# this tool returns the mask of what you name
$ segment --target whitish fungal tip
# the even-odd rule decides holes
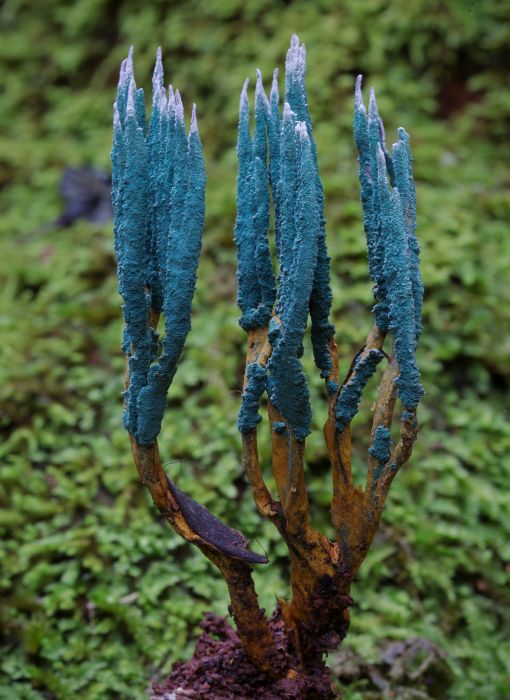
[[[299,120],[296,124],[295,129],[296,134],[303,140],[308,139],[307,127],[305,122],[299,122]]]
[[[133,58],[134,48],[132,45],[129,50],[127,59],[126,60],[126,74],[127,76],[132,74],[133,72]]]
[[[268,100],[264,90],[262,79],[262,73],[257,67],[256,72],[256,77],[257,75],[255,93],[257,102],[262,101],[266,110],[270,109]]]
[[[270,98],[271,102],[279,103],[279,93],[278,78],[279,72],[276,67],[273,73],[272,84],[270,94]]]
[[[134,76],[133,57],[133,47],[131,47],[128,55],[127,59],[125,59],[124,80],[128,81],[131,83],[135,84],[135,89],[136,87]]]
[[[244,82],[242,88],[240,96],[240,110],[248,111],[249,106],[248,91],[249,79],[247,78]]]
[[[179,90],[177,88],[175,91],[175,109],[176,119],[183,122],[184,120],[184,109],[182,101]]]
[[[198,132],[198,127],[196,113],[196,105],[197,104],[193,103],[192,108],[191,120],[190,129],[190,133],[194,132]]]
[[[271,89],[270,96],[271,101],[276,100],[278,103],[279,99],[279,90],[278,83],[279,69],[275,68],[273,72],[272,83]]]
[[[369,117],[375,118],[378,122],[379,120],[378,109],[375,95],[375,91],[373,87],[370,90],[369,106],[368,111]]]
[[[409,135],[406,130],[402,127],[398,127],[397,132],[400,140],[406,143],[409,141]]]
[[[257,82],[261,82],[262,80],[262,74],[259,68],[256,68],[256,74]]]
[[[167,101],[165,89],[164,87],[161,87],[159,91],[159,105],[161,112],[166,111],[167,107]]]
[[[118,87],[122,86],[124,83],[126,79],[126,67],[127,59],[124,59],[121,63],[119,74]]]
[[[134,81],[135,80],[131,80],[129,84],[126,108],[126,114],[134,116],[135,114],[135,107],[136,87]]]
[[[162,54],[161,47],[159,47],[156,54],[156,60],[153,73],[153,85],[158,84],[156,83],[163,84],[163,73]]]
[[[117,101],[116,100],[113,104],[113,118],[114,128],[121,128],[120,116],[119,114]]]
[[[290,72],[304,73],[306,62],[306,50],[304,44],[300,46],[299,43],[299,38],[294,34],[292,38],[290,47],[287,52],[286,59],[286,70]]]
[[[386,174],[386,162],[383,150],[380,143],[378,141],[376,150],[377,166],[380,175]]]
[[[168,87],[168,100],[167,107],[170,113],[171,112],[175,111],[175,97],[173,88],[171,84]]]
[[[291,119],[295,116],[293,111],[292,111],[289,103],[285,102],[283,107],[283,111],[282,115],[283,119]]]
[[[358,107],[362,104],[362,76],[361,74],[357,76],[355,83],[355,106]]]

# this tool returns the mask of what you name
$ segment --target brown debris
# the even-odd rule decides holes
[[[179,700],[186,698],[202,700],[333,700],[338,697],[331,684],[328,670],[322,661],[302,668],[300,661],[293,654],[287,643],[287,635],[280,615],[276,613],[270,621],[270,626],[277,648],[288,661],[288,669],[283,677],[274,681],[257,669],[248,658],[236,633],[225,619],[209,613],[201,624],[203,631],[197,642],[194,655],[188,662],[175,664],[170,675],[161,685],[155,684],[151,696],[151,700]]]

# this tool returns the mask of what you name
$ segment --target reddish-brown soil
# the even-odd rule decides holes
[[[272,679],[255,668],[246,656],[236,633],[224,618],[208,614],[201,625],[203,631],[198,640],[193,657],[187,662],[175,664],[171,674],[162,684],[154,686],[151,700],[183,700],[187,698],[203,700],[333,700],[338,697],[331,685],[328,669],[321,660],[316,660],[312,666],[301,669],[299,673],[287,672],[281,679]],[[299,664],[288,644],[283,623],[277,612],[269,623],[277,645],[290,669],[299,669]]]

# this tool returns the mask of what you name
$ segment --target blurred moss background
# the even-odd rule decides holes
[[[313,0],[204,0],[136,2],[132,0],[6,0],[0,5],[2,90],[0,94],[0,431],[0,698],[11,700],[144,698],[149,679],[168,673],[173,661],[190,654],[202,610],[226,611],[226,587],[198,552],[181,543],[159,518],[137,480],[121,418],[120,302],[116,289],[111,227],[79,222],[69,228],[43,229],[61,210],[57,187],[64,167],[88,164],[109,170],[112,106],[119,64],[134,43],[137,82],[148,90],[156,47],[163,46],[167,79],[181,90],[188,113],[196,100],[208,171],[207,219],[192,330],[173,386],[160,443],[163,456],[179,485],[268,550],[272,564],[255,572],[263,604],[272,610],[275,593],[286,594],[286,554],[274,531],[256,516],[242,475],[236,418],[243,367],[244,335],[237,323],[232,233],[235,211],[237,101],[243,79],[261,67],[267,84],[274,65],[282,67],[291,32],[298,32],[308,49],[309,98],[326,192],[329,246],[332,257],[335,318],[344,370],[369,330],[371,304],[351,125],[354,75],[364,72],[365,86],[375,85],[390,144],[401,124],[411,133],[418,193],[418,217],[426,291],[425,330],[419,356],[426,393],[420,413],[422,428],[413,458],[393,485],[378,538],[354,588],[355,607],[347,645],[374,661],[383,641],[425,637],[445,650],[453,684],[432,697],[500,699],[510,697],[510,425],[509,421],[510,337],[510,93],[508,89],[509,0]],[[330,479],[320,428],[326,416],[320,381],[308,362],[316,429],[307,443],[308,476],[316,523],[327,529]],[[368,397],[355,424],[357,469],[366,457],[370,402]],[[346,689],[347,699],[370,697],[362,680]],[[269,456],[262,428],[262,459]]]

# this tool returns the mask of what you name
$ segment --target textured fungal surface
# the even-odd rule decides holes
[[[393,145],[391,156],[386,147],[384,126],[378,111],[374,90],[371,90],[368,113],[363,103],[361,89],[361,76],[357,77],[355,93],[354,135],[359,157],[359,174],[370,275],[374,285],[375,306],[373,310],[377,326],[381,331],[392,331],[395,354],[401,371],[395,381],[399,398],[405,408],[415,409],[423,393],[416,361],[416,346],[422,330],[421,316],[423,292],[419,266],[419,245],[416,236],[416,197],[412,171],[412,158],[409,137],[403,128],[398,129],[399,141]]]
[[[122,63],[114,112],[114,135],[112,153],[112,193],[114,208],[115,247],[118,269],[119,291],[123,299],[125,326],[123,347],[128,359],[127,389],[125,393],[125,427],[140,445],[151,445],[159,433],[166,404],[167,393],[176,371],[178,361],[191,325],[191,311],[205,215],[205,171],[195,109],[193,104],[190,128],[186,133],[183,104],[178,90],[174,91],[171,85],[165,88],[161,53],[158,49],[152,84],[152,111],[147,128],[143,91],[136,88],[133,67],[133,53],[131,49],[128,58]],[[164,315],[165,332],[161,340],[155,330],[160,313]]]
[[[294,34],[286,56],[283,100],[275,68],[268,99],[261,72],[257,70],[251,119],[248,80],[243,85],[239,102],[237,206],[234,234],[237,252],[239,323],[247,335],[247,351],[238,427],[241,434],[243,465],[257,510],[274,524],[289,550],[292,596],[288,603],[280,597],[273,617],[268,619],[258,603],[251,566],[268,562],[267,556],[249,550],[249,540],[180,490],[164,471],[157,442],[167,397],[188,332],[204,221],[205,173],[194,105],[188,132],[180,92],[164,85],[161,52],[157,55],[153,78],[152,113],[147,127],[142,91],[136,89],[131,52],[122,66],[114,112],[113,189],[116,252],[125,323],[123,344],[128,366],[125,397],[125,420],[137,469],[156,506],[180,536],[197,546],[225,577],[237,629],[203,655],[199,653],[168,679],[169,696],[182,692],[199,697],[248,697],[256,685],[260,697],[336,697],[322,658],[342,641],[349,627],[352,584],[374,538],[391,481],[410,456],[419,429],[415,410],[423,392],[416,360],[423,297],[416,232],[416,202],[409,137],[402,128],[390,154],[373,90],[367,111],[363,103],[360,78],[356,81],[354,126],[370,277],[373,283],[375,323],[342,380],[331,310],[330,263],[326,245],[324,198],[306,90],[306,51]],[[328,414],[323,430],[332,473],[331,513],[335,542],[311,526],[305,468],[305,440],[313,425],[309,387],[302,363],[308,323],[314,360],[323,381]],[[384,369],[373,408],[365,489],[353,483],[351,425],[368,384],[382,363]],[[259,458],[257,432],[264,393],[271,430],[273,485],[267,486]],[[392,439],[392,424],[397,398],[402,407],[398,441]],[[239,672],[247,676],[234,693],[229,675],[236,658]],[[164,317],[164,336],[156,334],[160,316]],[[388,336],[393,346],[388,352],[382,349]]]
[[[255,95],[255,119],[253,139],[250,134],[248,80],[243,86],[240,102],[238,145],[239,166],[237,215],[235,230],[238,266],[238,303],[242,312],[240,324],[246,331],[270,325],[269,334],[272,345],[272,354],[268,366],[267,389],[270,400],[286,420],[291,431],[301,440],[310,432],[311,414],[307,382],[301,364],[303,336],[310,316],[312,344],[316,364],[325,378],[330,374],[331,362],[328,346],[335,330],[330,321],[331,293],[329,280],[330,264],[326,246],[323,187],[319,174],[316,150],[306,94],[306,50],[294,34],[286,57],[284,101],[281,108],[277,68],[274,72],[269,100],[264,92],[261,73],[257,71]],[[249,423],[245,418],[256,410],[252,380],[245,389],[238,427],[243,431],[254,426],[253,417]],[[269,251],[269,187],[274,207],[276,261],[272,262]],[[275,262],[278,268],[278,285],[276,291],[273,270]]]

